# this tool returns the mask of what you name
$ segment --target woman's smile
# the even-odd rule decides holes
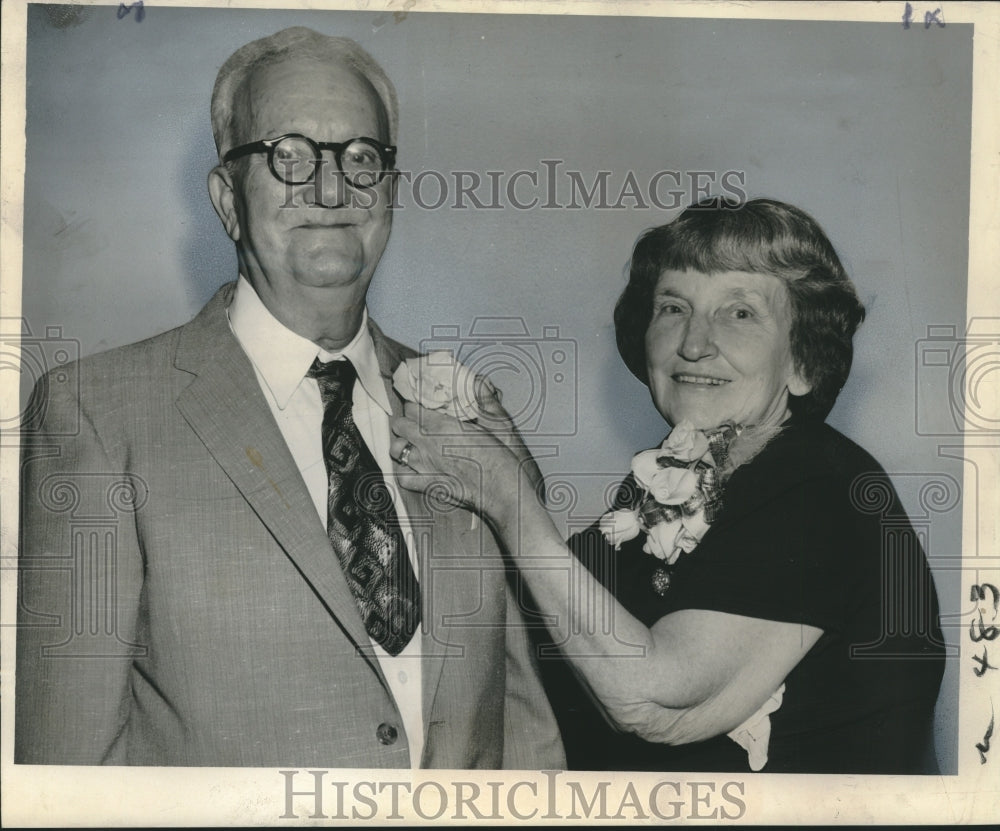
[[[728,379],[702,375],[676,373],[672,375],[673,382],[691,386],[721,386],[730,382]]]

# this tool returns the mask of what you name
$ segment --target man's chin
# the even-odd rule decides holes
[[[317,289],[345,287],[357,284],[365,273],[364,264],[352,258],[339,257],[333,254],[324,254],[319,252],[309,258],[309,260],[298,265],[293,272],[295,281],[304,287]]]

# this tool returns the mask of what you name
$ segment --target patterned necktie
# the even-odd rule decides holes
[[[352,396],[357,373],[349,360],[322,363],[316,358],[307,375],[317,380],[324,405],[322,440],[328,479],[328,535],[358,606],[368,634],[391,655],[397,655],[411,639],[420,622],[420,590],[409,558],[392,497],[377,463],[361,436],[352,416]]]

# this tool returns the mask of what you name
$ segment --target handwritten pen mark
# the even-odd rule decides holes
[[[145,12],[143,0],[135,0],[135,2],[128,4],[120,2],[115,16],[120,20],[129,15],[132,10],[135,10],[135,18],[136,22],[142,22],[145,16]]]
[[[250,462],[263,473],[264,472],[263,457],[256,448],[248,446],[246,449],[246,454]],[[291,510],[291,507],[283,495],[280,489],[273,480],[267,477],[268,482],[282,501],[287,509]]]
[[[946,24],[942,17],[943,13],[942,9],[939,7],[932,12],[927,10],[924,14],[924,29],[926,30],[930,28],[932,24],[936,24],[940,28],[945,28]],[[904,29],[909,29],[913,18],[913,9],[912,4],[906,1],[902,18],[902,24]]]
[[[990,749],[990,741],[993,735],[995,716],[991,707],[991,719],[983,738],[982,742],[975,745],[976,749],[979,751],[981,764],[985,764],[987,760],[986,755]]]
[[[988,662],[988,655],[986,647],[984,645],[984,652],[982,656],[972,655],[973,662],[977,662],[981,665],[978,669],[974,668],[973,671],[976,677],[982,677],[988,669],[995,670],[999,668],[992,665]]]
[[[930,28],[932,22],[937,24],[937,27],[944,28],[946,24],[940,17],[942,10],[940,7],[931,12],[925,12],[924,21],[924,26],[925,30]]]
[[[1000,590],[995,586],[986,582],[985,584],[975,584],[971,587],[970,596],[970,600],[977,603],[986,599],[986,590],[991,591],[993,611],[992,619],[996,619],[1000,605]]]
[[[982,609],[978,609],[979,618],[978,621],[971,621],[969,634],[970,638],[973,642],[979,642],[983,640],[992,641],[996,639],[1000,633],[1000,629],[996,626],[984,626]],[[975,630],[978,625],[978,634]]]

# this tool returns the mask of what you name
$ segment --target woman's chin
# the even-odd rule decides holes
[[[728,421],[732,421],[732,418],[727,416],[724,411],[708,411],[698,408],[672,408],[668,410],[658,408],[661,415],[667,423],[674,427],[683,422],[691,424],[694,429],[703,431],[713,429]]]
[[[674,406],[667,408],[656,407],[668,424],[675,426],[683,422],[689,422],[694,429],[704,431],[714,429],[726,424],[759,427],[777,427],[789,417],[787,402],[777,402],[762,412],[759,408],[746,408],[699,406]]]
[[[695,430],[706,431],[714,429],[727,422],[730,419],[714,417],[700,417],[682,416],[675,419],[664,416],[667,423],[674,427],[683,422],[690,424]]]

